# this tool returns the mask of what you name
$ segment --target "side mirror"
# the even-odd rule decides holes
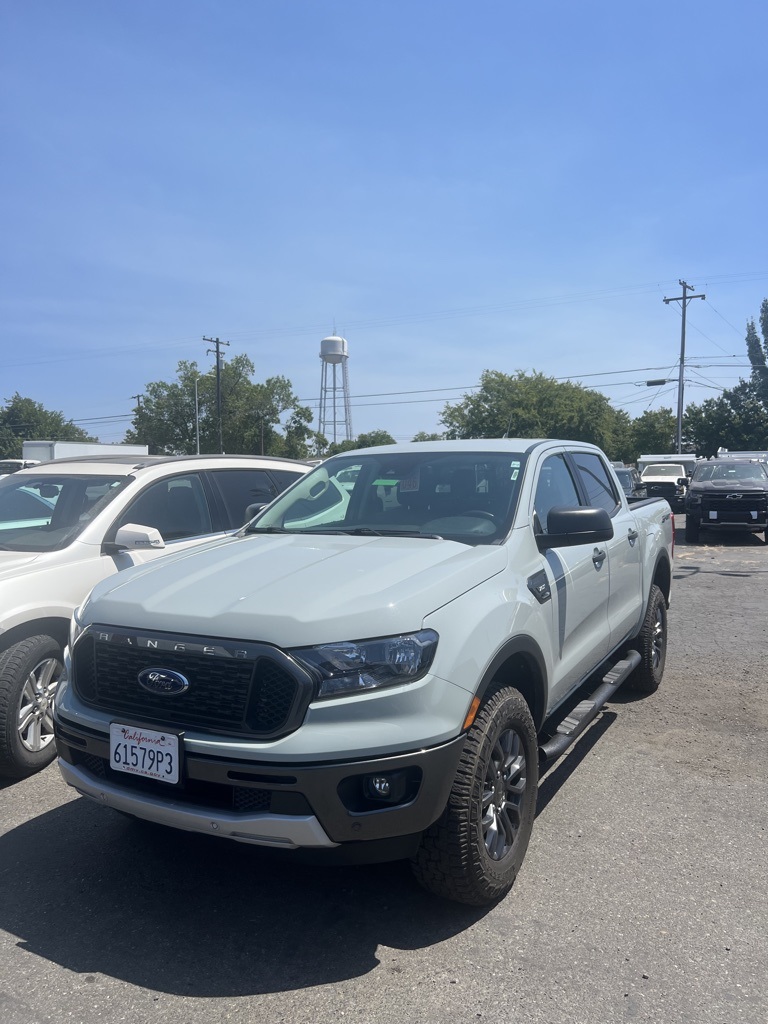
[[[248,523],[260,512],[267,506],[268,502],[252,503],[246,507],[244,523]]]
[[[136,550],[161,549],[165,547],[165,542],[159,530],[147,526],[136,524],[126,524],[118,529],[113,542],[104,544],[103,548],[106,553],[113,553],[123,550]]]
[[[614,536],[613,524],[607,511],[601,508],[583,507],[561,508],[550,509],[547,519],[548,534],[536,534],[537,547],[542,551],[552,548],[590,544],[595,544],[609,540]]]

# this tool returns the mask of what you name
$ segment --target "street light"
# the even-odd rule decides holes
[[[197,374],[194,380],[195,410],[195,424],[196,446],[196,454],[200,455],[200,440],[199,417],[199,406],[198,383],[201,378],[208,375],[214,371],[212,370],[205,374],[201,375]]]

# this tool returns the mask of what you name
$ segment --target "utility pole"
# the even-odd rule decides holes
[[[218,338],[212,339],[204,336],[202,340],[207,343],[213,344],[216,349],[207,349],[208,354],[215,351],[216,357],[216,386],[218,427],[219,439],[219,450],[223,455],[223,432],[222,417],[221,394],[221,364],[222,356],[220,350],[222,345],[230,346],[230,341],[221,342]]]
[[[705,299],[705,294],[687,295],[688,290],[694,288],[683,280],[679,280],[683,293],[681,297],[667,298],[662,299],[666,305],[674,301],[680,301],[682,305],[681,349],[679,367],[676,440],[677,454],[682,454],[682,430],[683,408],[684,380],[686,325],[686,312],[688,303],[694,298]]]

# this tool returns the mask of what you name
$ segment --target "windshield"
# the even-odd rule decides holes
[[[518,497],[526,456],[516,452],[431,451],[336,456],[318,467],[280,497],[247,527],[247,532],[334,533],[443,537],[472,545],[498,543],[509,531]]]
[[[624,487],[631,487],[633,484],[633,480],[631,470],[626,470],[616,469],[615,471],[620,483]]]
[[[712,463],[698,466],[694,475],[694,482],[711,481],[728,481],[753,482],[764,485],[768,474],[764,466],[758,463],[742,464],[725,462],[723,463]]]
[[[0,480],[0,549],[24,552],[46,552],[66,547],[119,491],[129,478],[121,476],[86,475],[80,476],[47,474],[36,477],[29,474],[15,474]]]
[[[681,478],[686,476],[685,468],[681,465],[675,464],[648,465],[643,471],[642,476],[656,476],[660,477]]]

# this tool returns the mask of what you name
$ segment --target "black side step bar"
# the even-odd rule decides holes
[[[560,724],[555,735],[539,747],[539,761],[542,765],[561,756],[582,733],[600,712],[619,687],[641,662],[641,655],[636,650],[630,650],[624,659],[615,664],[611,670],[604,676],[601,684],[589,698],[579,703]]]

